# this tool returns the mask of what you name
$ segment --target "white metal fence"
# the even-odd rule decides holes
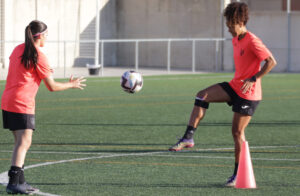
[[[95,45],[95,53],[91,52],[91,55],[85,56],[77,56],[77,58],[88,58],[93,59],[94,66],[100,64],[101,68],[100,75],[103,76],[105,71],[106,66],[105,61],[105,54],[109,55],[105,49],[105,46],[111,43],[130,43],[134,44],[134,52],[131,58],[134,60],[134,69],[139,71],[140,65],[140,54],[141,52],[139,47],[141,43],[153,43],[158,42],[167,44],[166,51],[167,55],[163,56],[163,53],[161,58],[166,58],[166,64],[161,66],[169,73],[172,71],[172,56],[175,54],[171,52],[174,47],[172,43],[179,42],[185,42],[190,43],[191,47],[191,64],[184,67],[184,71],[196,72],[196,64],[196,58],[199,53],[197,53],[196,44],[200,42],[208,42],[214,44],[214,60],[213,65],[214,69],[209,71],[220,72],[218,71],[223,71],[222,66],[223,62],[222,58],[223,54],[222,43],[231,39],[219,38],[191,38],[177,39],[173,39],[116,39],[94,40],[67,41],[47,41],[46,46],[53,44],[57,45],[57,50],[58,50],[56,55],[58,59],[55,67],[63,68],[64,72],[64,77],[66,77],[66,71],[67,67],[70,67],[70,62],[74,62],[74,55],[73,59],[68,58],[67,49],[68,51],[68,45],[75,44],[79,45],[82,44],[91,44]],[[22,41],[0,41],[0,43],[15,45],[22,43]],[[197,71],[208,71],[204,69],[200,70],[198,69]],[[86,64],[80,66],[86,66],[87,62]],[[51,59],[51,55],[48,57]],[[114,67],[120,67],[119,65]],[[5,58],[3,57],[0,56],[0,58]],[[60,62],[62,62],[62,66]],[[151,68],[151,66],[147,68]],[[60,55],[62,58],[61,60]]]
[[[194,39],[190,38],[186,38],[184,39],[134,39],[112,40],[114,39],[108,40],[100,40],[101,48],[101,64],[103,67],[105,66],[104,61],[105,56],[104,55],[105,50],[104,49],[104,45],[107,43],[123,43],[125,42],[130,43],[134,43],[135,45],[135,51],[134,55],[135,59],[135,69],[138,70],[139,68],[139,44],[143,42],[166,42],[167,44],[167,63],[166,68],[169,73],[171,70],[172,59],[171,57],[172,53],[171,44],[174,42],[179,42],[186,41],[191,42],[192,46],[192,60],[191,71],[195,73],[196,62],[195,58],[196,54],[196,42],[204,41],[207,42],[207,41],[216,43],[215,44],[215,70],[216,72],[220,71],[218,65],[219,64],[220,42],[227,40],[223,38],[200,38]],[[99,59],[98,53],[96,53],[95,60],[95,64],[97,64],[97,59]],[[103,76],[103,70],[105,69],[101,69],[102,74]]]

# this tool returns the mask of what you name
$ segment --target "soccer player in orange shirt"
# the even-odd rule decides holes
[[[2,95],[1,105],[3,120],[3,127],[12,131],[15,142],[14,148],[12,156],[11,167],[8,173],[9,177],[9,182],[6,188],[7,193],[16,194],[29,194],[38,190],[26,183],[24,175],[24,163],[27,151],[31,145],[33,131],[35,130],[35,97],[42,79],[50,91],[60,91],[72,88],[83,89],[85,80],[84,78],[73,79],[73,77],[70,78],[69,82],[64,83],[56,82],[52,76],[52,70],[49,65],[47,58],[40,50],[39,48],[44,46],[48,34],[47,25],[40,21],[34,20],[25,28],[25,43],[18,45],[13,51],[10,57],[9,71],[7,77],[5,89]]]
[[[243,141],[245,141],[245,129],[250,121],[252,116],[262,97],[261,80],[264,75],[271,71],[276,64],[276,61],[269,50],[266,47],[259,38],[247,30],[246,25],[249,18],[248,13],[248,8],[247,4],[239,2],[233,2],[226,7],[224,13],[228,30],[232,34],[233,38],[232,41],[233,47],[235,70],[234,78],[229,83],[225,82],[213,85],[197,93],[193,110],[184,136],[173,146],[168,150],[173,151],[179,151],[185,148],[190,148],[194,146],[193,136],[200,121],[204,118],[206,110],[207,110],[210,102],[227,102],[229,106],[232,106],[233,115],[232,128],[232,133],[235,145],[235,167],[233,175],[227,181],[226,186],[234,186],[235,184],[240,152]],[[262,68],[260,66],[261,61],[265,62]]]

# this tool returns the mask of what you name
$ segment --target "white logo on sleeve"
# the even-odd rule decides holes
[[[242,109],[246,109],[250,107],[249,105],[245,105],[241,106]]]

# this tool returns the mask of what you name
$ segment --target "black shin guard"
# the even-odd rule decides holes
[[[183,137],[185,139],[192,139],[195,131],[196,131],[196,128],[195,128],[191,126],[187,126],[186,132],[185,133]]]

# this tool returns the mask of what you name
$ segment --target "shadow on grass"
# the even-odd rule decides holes
[[[168,184],[148,184],[128,183],[30,183],[31,185],[36,186],[83,186],[81,187],[90,186],[108,186],[117,187],[138,188],[190,188],[196,188],[194,189],[201,188],[213,188],[228,189],[232,189],[229,187],[225,187],[223,183],[218,183],[188,184],[176,184],[172,183]],[[260,188],[267,187],[272,187],[293,188],[299,188],[300,186],[299,184],[291,183],[290,184],[286,183],[268,183],[260,182]]]
[[[213,183],[209,184],[210,183],[200,184],[176,184],[172,183],[168,184],[148,184],[128,183],[90,183],[86,184],[82,183],[30,183],[31,185],[38,186],[109,186],[118,187],[137,188],[228,188],[224,186],[224,184]]]
[[[69,126],[93,126],[112,127],[116,126],[133,127],[157,127],[155,126],[162,127],[184,127],[187,125],[186,124],[166,123],[156,123],[158,124],[152,123],[139,124],[133,123],[83,123],[41,123],[40,124],[44,125],[48,125]],[[249,126],[263,126],[261,127],[268,126],[266,127],[275,126],[300,126],[300,121],[271,121],[267,122],[250,122]],[[198,125],[200,126],[232,126],[232,122],[215,122],[211,123],[207,122],[203,122]]]

